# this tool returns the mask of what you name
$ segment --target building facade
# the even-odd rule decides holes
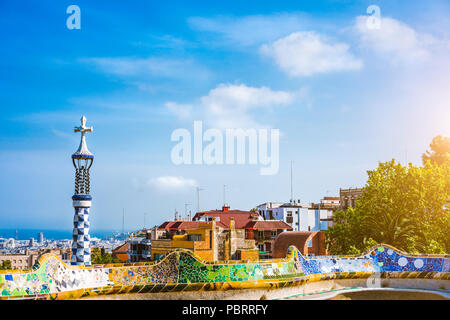
[[[271,202],[264,203],[256,207],[257,212],[266,220],[274,219],[283,221],[291,227],[295,231],[306,231],[304,232],[327,230],[332,224],[333,212],[339,208],[339,197],[324,197],[318,204],[310,203],[301,203],[300,200],[287,203]]]
[[[177,248],[182,248],[191,250],[201,258],[206,261],[252,260],[258,260],[258,251],[255,245],[255,240],[250,240],[245,238],[245,230],[241,229],[236,229],[234,219],[231,218],[227,229],[217,224],[215,217],[210,221],[186,221],[182,223],[166,223],[159,228],[167,232],[161,233],[159,238],[153,238],[151,242],[151,252],[153,260],[158,260],[170,251]]]
[[[151,261],[151,230],[147,229],[143,229],[139,234],[131,236],[127,241],[128,245],[127,252],[129,262]]]
[[[245,239],[254,240],[259,252],[259,259],[265,259],[271,257],[272,253],[272,245],[277,235],[285,231],[290,231],[294,228],[287,222],[277,218],[277,211],[272,211],[272,214],[265,219],[258,211],[252,211],[230,210],[228,206],[223,206],[222,210],[214,210],[198,213],[194,216],[194,220],[200,220],[207,221],[214,217],[218,223],[228,224],[231,217],[236,221],[236,229],[241,229],[245,230]],[[278,204],[274,204],[271,206],[275,209]]]
[[[363,192],[364,188],[351,188],[347,189],[340,189],[340,209],[345,210],[349,208],[350,207],[354,207],[356,203],[357,198],[360,197]]]
[[[273,240],[282,232],[292,230],[291,226],[279,220],[264,220],[256,211],[230,210],[228,206],[223,206],[221,210],[213,210],[196,213],[192,220],[186,219],[178,219],[174,221],[167,221],[159,226],[149,230],[145,230],[137,236],[132,237],[127,241],[129,245],[128,254],[130,262],[158,260],[171,250],[181,248],[192,250],[203,259],[207,261],[250,260],[256,260],[262,258],[267,258],[271,256]]]
[[[37,259],[42,255],[46,253],[51,253],[59,257],[62,261],[67,263],[70,261],[71,253],[71,249],[46,249],[42,250],[27,250],[22,254],[0,254],[0,265],[5,261],[10,261],[12,269],[21,269],[19,270],[27,269],[31,269],[34,265]]]
[[[114,248],[112,251],[112,256],[117,257],[120,261],[125,262],[127,262],[129,259],[128,252],[129,248],[129,244],[130,243],[126,242],[124,243],[118,247]]]

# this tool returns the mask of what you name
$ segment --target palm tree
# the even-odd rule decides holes
[[[372,238],[380,243],[385,243],[393,246],[401,250],[407,251],[412,239],[418,240],[417,236],[421,234],[417,229],[411,219],[407,217],[405,213],[396,214],[392,212],[384,211],[381,215],[367,217],[367,226],[369,230],[372,230],[373,234]]]

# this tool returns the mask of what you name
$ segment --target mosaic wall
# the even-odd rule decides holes
[[[144,263],[86,266],[68,266],[52,254],[43,255],[32,270],[0,271],[0,299],[71,299],[91,295],[139,292],[151,292],[193,290],[224,290],[228,288],[241,288],[289,285],[297,285],[306,281],[316,281],[339,278],[367,277],[375,272],[407,273],[418,277],[432,274],[434,278],[446,280],[450,279],[450,256],[414,256],[408,255],[388,246],[376,246],[364,255],[357,257],[319,257],[310,259],[303,257],[295,247],[290,247],[286,259],[263,260],[256,262],[234,261],[232,263],[214,264],[203,262],[190,251],[181,249],[171,252],[163,259],[155,263]]]

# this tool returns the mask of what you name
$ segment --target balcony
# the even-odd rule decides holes
[[[146,251],[142,251],[141,256],[144,258],[150,258],[151,256],[151,251],[150,251],[144,250]]]

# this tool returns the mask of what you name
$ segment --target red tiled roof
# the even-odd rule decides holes
[[[199,227],[200,221],[167,221],[160,225],[158,229],[164,229],[169,230],[167,229],[183,230],[196,229]]]
[[[279,220],[268,220],[270,221],[264,220],[266,221],[251,221],[244,227],[247,229],[260,229],[258,230],[265,229],[282,229],[293,230],[293,228],[288,224],[283,221]]]
[[[210,210],[212,211],[199,212],[194,216],[193,220],[197,220],[204,216],[219,217],[221,221],[216,221],[216,225],[220,226],[227,229],[230,227],[231,218],[234,218],[235,222],[235,229],[243,229],[249,222],[253,220],[253,217],[257,217],[260,215],[256,212],[252,211],[230,210],[226,211],[218,210]]]
[[[129,248],[129,244],[130,243],[126,242],[125,243],[112,250],[113,253],[117,254],[124,253],[126,254]]]
[[[236,229],[283,229],[292,230],[291,226],[284,222],[279,220],[263,221],[254,221],[254,217],[259,217],[259,213],[252,211],[230,210],[224,212],[223,210],[209,210],[211,211],[197,212],[193,218],[194,221],[165,221],[158,229],[175,230],[180,230],[195,229],[199,227],[199,224],[205,222],[198,220],[205,216],[218,218],[220,219],[216,219],[216,225],[226,229],[230,229],[231,218],[234,218]]]

